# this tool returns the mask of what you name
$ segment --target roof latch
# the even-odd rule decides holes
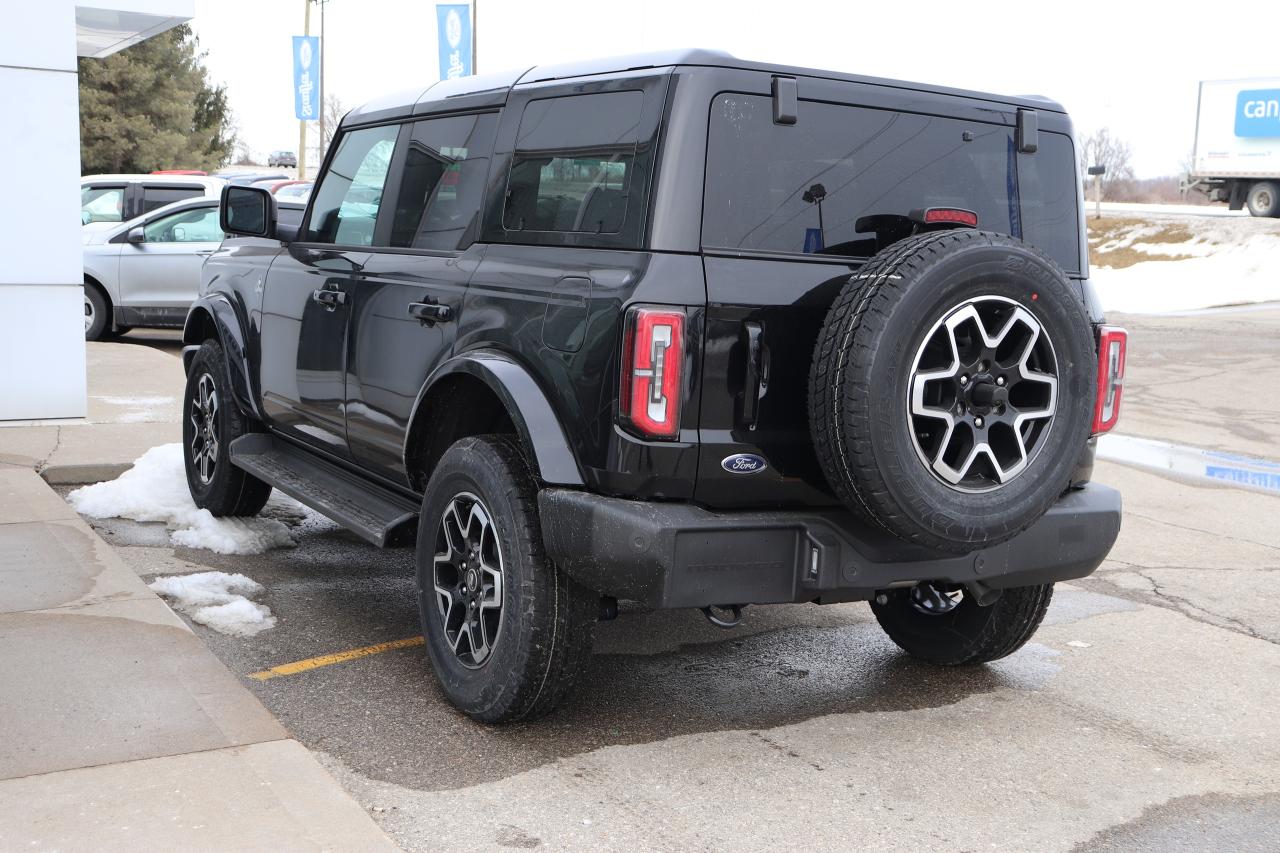
[[[772,83],[773,120],[775,124],[791,125],[796,124],[798,116],[798,88],[797,79],[793,77],[773,76]]]
[[[1035,153],[1038,149],[1038,112],[1033,109],[1017,109],[1016,145],[1018,152],[1030,154]]]

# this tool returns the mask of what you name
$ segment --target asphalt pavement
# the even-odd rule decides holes
[[[123,521],[93,522],[124,562],[143,577],[211,569],[244,573],[263,585],[278,626],[247,640],[192,628],[298,741],[309,747],[394,840],[408,850],[536,848],[557,849],[1197,850],[1280,850],[1280,741],[1274,733],[1280,701],[1280,600],[1266,582],[1280,570],[1280,497],[1108,461],[1094,475],[1125,493],[1126,523],[1111,558],[1094,577],[1058,587],[1046,624],[1026,648],[1004,661],[980,668],[936,669],[908,660],[883,636],[865,605],[758,607],[732,632],[712,627],[697,612],[625,612],[596,628],[595,657],[580,689],[547,720],[495,729],[473,723],[448,707],[430,675],[422,646],[398,643],[418,636],[411,550],[378,551],[329,523],[311,523],[298,532],[298,547],[245,558],[171,547],[162,528]],[[1280,406],[1280,309],[1173,318],[1123,317],[1133,337],[1122,432],[1272,460]],[[260,680],[253,675],[298,661],[312,661],[296,672]],[[326,657],[387,643],[393,648],[348,659]]]

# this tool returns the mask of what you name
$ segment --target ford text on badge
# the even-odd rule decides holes
[[[768,467],[766,462],[762,457],[752,454],[734,454],[722,460],[722,468],[731,473],[737,473],[748,474],[761,472]]]

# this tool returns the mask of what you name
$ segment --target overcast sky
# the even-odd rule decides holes
[[[1191,4],[1085,0],[1070,2],[885,2],[662,0],[623,3],[602,0],[479,0],[477,66],[480,73],[576,59],[682,47],[718,48],[744,58],[1007,93],[1048,95],[1066,104],[1081,135],[1104,125],[1131,144],[1139,178],[1176,173],[1192,146],[1198,80],[1280,76],[1280,2],[1224,2],[1196,7],[1216,14],[1187,16]],[[226,84],[242,137],[255,153],[298,148],[298,124],[292,113],[290,36],[302,34],[304,0],[197,0],[194,22],[213,79]],[[386,93],[428,84],[437,79],[435,4],[424,0],[327,0],[326,88],[349,107]],[[319,33],[319,10],[312,6],[312,35]]]

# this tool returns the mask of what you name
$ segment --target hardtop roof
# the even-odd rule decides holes
[[[603,75],[646,69],[673,69],[677,67],[709,67],[758,71],[779,75],[831,79],[915,91],[935,93],[1065,113],[1060,103],[1039,95],[1009,96],[944,86],[785,65],[756,62],[740,59],[726,52],[703,49],[679,49],[545,65],[440,81],[423,88],[417,87],[379,98],[353,109],[343,119],[343,125],[369,120],[391,111],[412,110],[416,105],[464,96],[509,91],[515,86],[554,80]]]

